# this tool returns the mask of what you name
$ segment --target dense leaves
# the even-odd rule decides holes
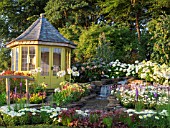
[[[45,6],[45,10],[47,17],[51,23],[55,25],[57,28],[60,27],[67,27],[71,25],[77,25],[85,27],[88,27],[92,24],[90,23],[96,21],[97,17],[98,17],[97,12],[98,10],[96,6],[95,5],[97,0],[49,0],[46,7]]]
[[[162,15],[156,19],[152,19],[149,23],[149,29],[151,34],[152,32],[152,38],[154,41],[153,51],[152,55],[152,59],[160,63],[164,63],[169,64],[170,62],[170,15]]]
[[[9,69],[11,61],[10,53],[10,49],[4,48],[2,47],[0,50],[0,71],[3,72],[1,71]]]
[[[15,38],[22,32],[29,27],[30,24],[36,20],[39,16],[39,14],[44,12],[44,8],[48,0],[26,0],[28,1],[22,0],[4,0],[0,2],[0,21],[4,22],[3,23],[2,26],[4,27],[0,28],[1,35],[0,33],[0,38],[2,38],[6,37],[7,41],[9,41],[13,38]],[[2,34],[2,37],[1,36]]]
[[[45,13],[48,20],[67,38],[77,44],[77,48],[74,52],[73,57],[74,62],[87,62],[90,58],[97,59],[102,59],[105,61],[110,61],[118,59],[122,61],[122,62],[133,63],[136,59],[141,60],[145,59],[149,60],[152,59],[158,62],[164,63],[168,63],[169,57],[169,26],[170,4],[170,0],[26,0],[4,0],[0,2],[0,39],[2,39],[2,42],[7,42],[18,36],[32,23],[38,18],[40,13]],[[2,56],[6,50],[1,49]],[[7,59],[2,59],[6,61],[1,63],[6,63]],[[0,66],[2,68],[7,66]],[[9,57],[9,51],[8,54]]]

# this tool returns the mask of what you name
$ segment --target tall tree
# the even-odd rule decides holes
[[[145,59],[148,51],[145,49],[147,48],[142,46],[144,45],[139,45],[135,42],[137,42],[136,34],[135,36],[135,31],[131,31],[126,25],[120,24],[115,24],[111,26],[110,25],[106,25],[102,26],[98,24],[94,24],[87,30],[83,30],[81,35],[80,36],[78,45],[76,51],[75,49],[76,56],[76,60],[80,62],[85,62],[90,58],[97,57],[95,56],[102,57],[98,52],[101,51],[107,56],[103,58],[107,59],[107,61],[110,56],[110,60],[114,60],[118,59],[122,61],[122,62],[133,63],[136,59],[141,60]],[[102,36],[104,32],[105,37],[104,41],[102,40],[101,42],[101,34]],[[106,54],[104,53],[108,52],[103,50],[109,50],[111,51],[110,54]],[[138,48],[139,54],[134,51],[135,48]],[[106,46],[110,47],[108,48],[110,49],[106,49]]]
[[[11,58],[10,54],[11,50],[7,48],[5,48],[5,44],[3,43],[4,42],[0,40],[0,72],[2,72],[4,70],[11,69],[9,68],[11,63]]]
[[[54,24],[54,26],[58,28],[61,27],[67,27],[71,25],[76,25],[81,26],[87,28],[91,25],[91,23],[95,21],[96,22],[98,17],[98,13],[97,15],[98,9],[96,5],[97,1],[98,0],[49,0],[46,7],[45,8],[45,12],[47,17],[52,24]]]
[[[138,34],[138,42],[141,42],[141,29],[143,29],[142,26],[144,26],[151,18],[155,16],[155,15],[152,14],[160,14],[161,10],[166,11],[168,14],[170,11],[168,11],[169,7],[168,4],[169,6],[170,1],[168,0],[129,0],[107,0],[100,2],[101,12],[102,15],[104,15],[108,22],[123,22],[127,23],[128,26],[129,24],[130,29],[134,29],[135,28]]]
[[[3,27],[0,27],[0,38],[2,39],[11,40],[11,39],[16,37],[20,34],[26,29],[27,29],[30,24],[38,18],[40,13],[44,13],[44,8],[48,0],[4,0],[0,1],[0,22],[2,22],[4,23],[0,25]]]

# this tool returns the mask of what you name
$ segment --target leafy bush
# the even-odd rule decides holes
[[[0,106],[4,105],[6,102],[6,93],[4,92],[0,94]]]
[[[104,75],[105,71],[107,71],[107,64],[101,60],[100,59],[97,59],[93,60],[89,60],[89,62],[81,64],[79,63],[78,63],[73,66],[76,66],[78,71],[79,71],[80,74],[79,77],[76,77],[75,80],[77,82],[83,83],[91,81],[100,80],[103,78],[105,78]]]

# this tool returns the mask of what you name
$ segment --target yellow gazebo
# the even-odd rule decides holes
[[[17,71],[26,73],[39,67],[43,70],[41,72],[36,74],[36,80],[39,84],[43,82],[44,82],[49,85],[48,88],[55,88],[60,82],[65,80],[67,76],[67,75],[63,77],[58,77],[57,74],[58,71],[64,70],[66,71],[69,67],[70,69],[71,61],[71,49],[73,49],[77,46],[72,42],[63,37],[47,20],[42,13],[40,16],[28,29],[15,39],[10,42],[6,45],[7,47],[12,49],[12,63],[11,68],[13,71]]]

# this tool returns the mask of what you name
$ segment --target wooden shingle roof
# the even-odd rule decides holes
[[[44,14],[41,14],[39,18],[25,31],[19,36],[15,39],[8,43],[7,46],[11,43],[15,42],[32,41],[37,41],[42,43],[40,44],[44,44],[42,42],[46,43],[45,44],[56,45],[58,44],[62,46],[69,46],[73,48],[75,48],[76,45],[72,42],[63,37],[53,25],[49,22],[47,20],[44,16]],[[21,44],[20,42],[19,44]],[[61,45],[62,44],[64,45]]]

